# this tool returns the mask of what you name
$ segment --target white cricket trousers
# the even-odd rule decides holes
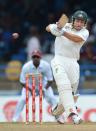
[[[53,60],[51,61],[51,65],[53,72],[54,77],[56,82],[59,94],[59,97],[61,102],[64,107],[65,111],[68,117],[71,113],[73,113],[78,114],[76,110],[74,101],[72,93],[73,91],[75,94],[78,86],[79,76],[79,65],[76,60],[77,59],[68,58],[61,56],[57,55],[59,56],[55,56]]]

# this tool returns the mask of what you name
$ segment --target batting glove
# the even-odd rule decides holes
[[[65,31],[65,28],[61,29],[58,29],[56,24],[50,24],[49,27],[52,34],[57,37],[62,36]]]

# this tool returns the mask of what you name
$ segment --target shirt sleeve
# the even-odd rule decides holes
[[[76,33],[78,34],[75,34],[79,36],[85,41],[86,41],[89,35],[89,31],[85,29],[86,30],[82,30]]]
[[[52,81],[53,80],[53,76],[51,66],[48,64],[46,67],[46,69],[45,74],[48,81]]]

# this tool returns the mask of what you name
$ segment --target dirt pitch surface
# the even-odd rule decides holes
[[[91,122],[84,123],[77,125],[72,124],[70,123],[71,124],[66,124],[50,123],[41,123],[43,124],[35,123],[28,123],[30,124],[22,123],[7,123],[3,122],[5,123],[0,123],[0,131],[96,131],[96,123],[89,123]]]

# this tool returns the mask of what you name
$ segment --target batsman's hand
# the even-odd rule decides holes
[[[61,36],[64,32],[64,30],[60,29],[58,29],[56,24],[51,24],[47,27],[47,31],[51,33],[53,35],[57,37]]]
[[[50,30],[50,26],[49,24],[46,28],[47,33],[48,32],[52,32]]]

